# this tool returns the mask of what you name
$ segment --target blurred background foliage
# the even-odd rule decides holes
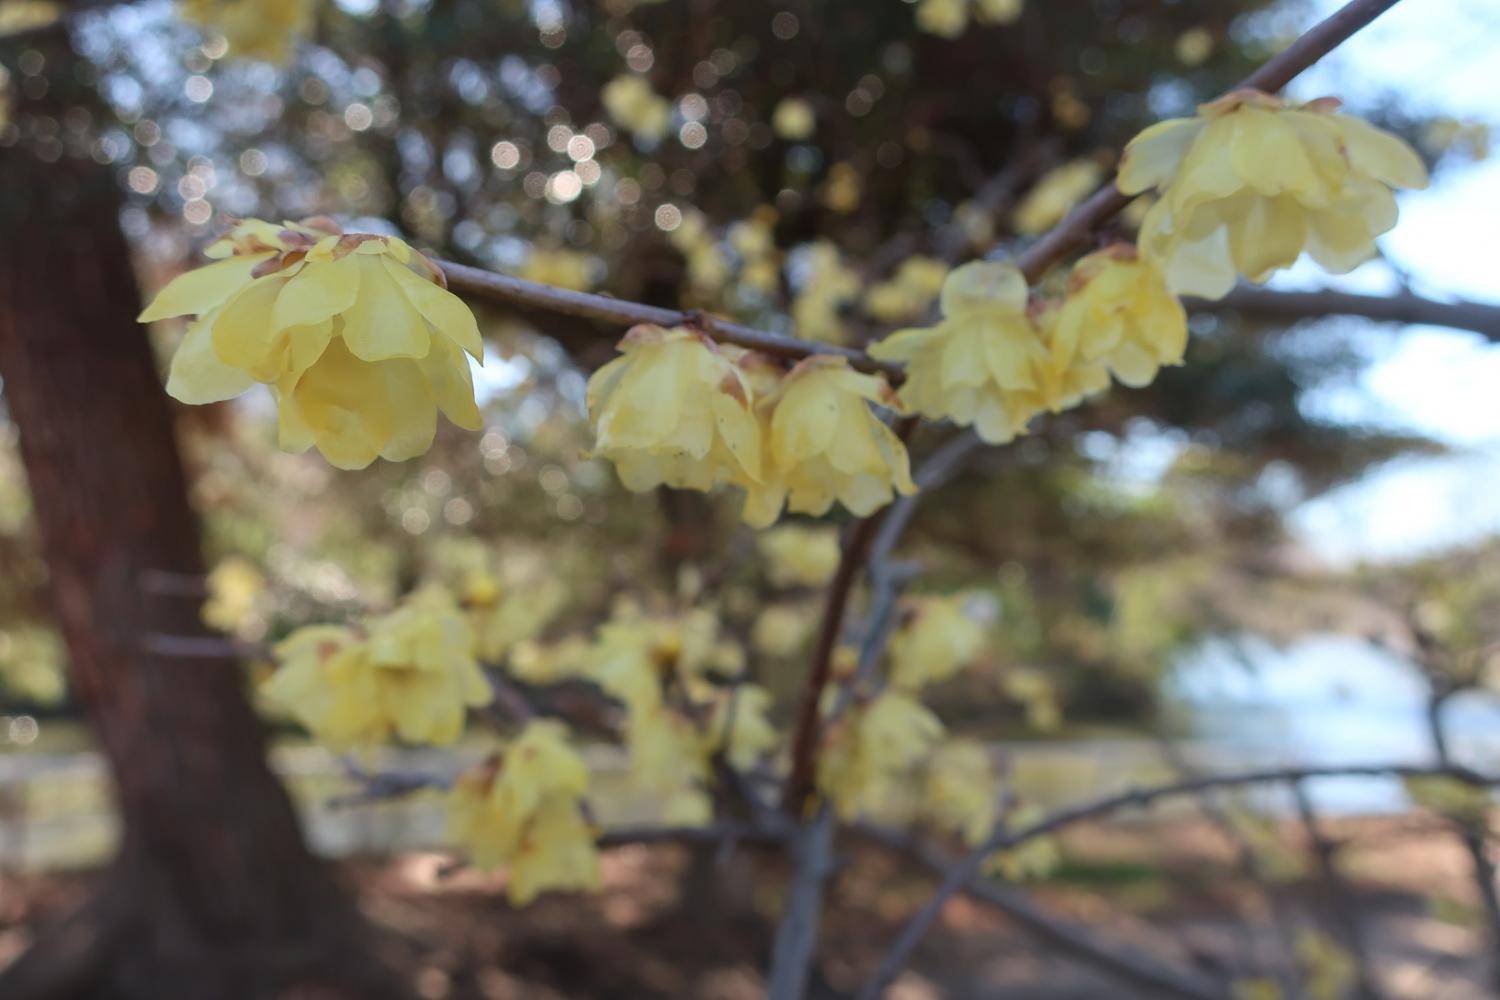
[[[34,34],[0,39],[0,144],[29,146],[44,160],[79,151],[111,166],[128,198],[122,218],[148,289],[196,262],[196,251],[232,217],[337,216],[351,228],[395,232],[447,259],[663,305],[702,306],[766,328],[855,343],[923,318],[933,306],[932,259],[1011,254],[1104,178],[1123,142],[1145,125],[1215,96],[1292,37],[1309,12],[1298,4],[1243,0],[1030,2],[1007,24],[972,19],[954,39],[918,29],[936,1],[708,0],[331,0],[318,4],[314,34],[285,67],[237,59],[222,36],[179,21],[172,3],[152,0],[103,8],[81,17],[75,73],[59,74]],[[1308,567],[1285,529],[1287,512],[1399,454],[1437,449],[1432,441],[1319,417],[1308,396],[1354,379],[1368,358],[1361,325],[1270,326],[1225,312],[1195,315],[1187,362],[1142,391],[1117,391],[1041,425],[1014,446],[987,450],[918,515],[905,548],[924,568],[915,590],[987,594],[992,641],[979,666],[944,686],[934,704],[958,728],[1033,735],[1148,724],[1174,656],[1208,636],[1253,628],[1285,641],[1304,631],[1363,627],[1339,594],[1419,610],[1449,642],[1479,649],[1500,585],[1478,556],[1288,584]],[[236,622],[242,638],[271,641],[298,624],[385,604],[426,577],[457,579],[478,567],[530,587],[538,574],[565,584],[566,598],[544,640],[597,625],[622,593],[717,608],[729,632],[751,647],[751,674],[774,691],[790,692],[812,629],[815,595],[771,587],[752,537],[727,503],[686,494],[628,495],[587,451],[583,382],[617,335],[572,318],[477,307],[491,350],[480,382],[488,429],[476,436],[445,426],[428,456],[349,475],[275,449],[271,403],[260,395],[180,415],[212,561],[238,557],[271,585]],[[64,695],[37,591],[42,576],[11,428],[0,440],[0,681],[8,707],[56,709]],[[1411,120],[1394,105],[1358,109],[1421,143],[1439,162],[1484,155],[1484,133],[1454,120]],[[912,445],[918,459],[953,431],[927,426]],[[181,328],[154,329],[165,357]]]

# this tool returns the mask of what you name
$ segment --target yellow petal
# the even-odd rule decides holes
[[[380,257],[382,263],[410,302],[437,330],[451,339],[482,364],[484,354],[483,343],[473,314],[460,298],[434,283],[421,277],[406,267],[386,257]]]
[[[1414,150],[1403,140],[1360,119],[1347,115],[1336,114],[1332,116],[1333,123],[1342,137],[1350,163],[1356,169],[1392,187],[1420,189],[1427,186],[1428,178],[1425,166]]]
[[[225,364],[213,350],[212,325],[214,317],[210,315],[190,325],[186,335],[173,356],[166,388],[170,395],[182,402],[190,404],[206,404],[228,399],[247,391],[255,382],[245,371]]]
[[[227,364],[246,369],[256,368],[264,364],[283,341],[272,325],[271,314],[281,292],[288,282],[286,277],[278,275],[258,279],[230,298],[221,309],[212,327],[213,346],[219,357]]]
[[[402,293],[384,266],[383,258],[365,255],[349,262],[358,279],[357,295],[343,316],[342,336],[352,354],[363,360],[375,361],[393,358],[422,358],[428,354],[432,341],[427,322]]]
[[[1156,123],[1140,133],[1127,145],[1122,158],[1116,183],[1123,194],[1136,195],[1149,189],[1163,186],[1175,176],[1189,148],[1203,127],[1203,122],[1195,118],[1178,118]]]
[[[354,304],[359,288],[359,272],[355,261],[346,259],[339,261],[309,261],[283,285],[271,313],[271,331],[276,332],[299,326],[314,326],[343,313]]]
[[[212,263],[177,276],[162,289],[138,318],[138,322],[150,322],[177,316],[206,314],[221,305],[235,293],[254,280],[251,273],[258,265],[274,255],[270,253],[233,257]]]

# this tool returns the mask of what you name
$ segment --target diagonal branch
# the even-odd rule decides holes
[[[1377,321],[1440,326],[1476,332],[1492,341],[1500,341],[1500,305],[1460,299],[1449,301],[1431,300],[1406,291],[1388,296],[1350,293],[1329,289],[1302,291],[1280,291],[1241,286],[1219,300],[1187,299],[1185,303],[1190,311],[1196,313],[1236,312],[1250,317],[1292,321],[1338,315],[1361,317]]]
[[[872,358],[858,350],[762,331],[692,312],[657,307],[596,294],[567,290],[446,261],[436,261],[454,291],[477,297],[571,315],[615,325],[650,323],[666,326],[697,325],[717,339],[782,358],[795,359],[819,352],[847,357],[853,366],[866,372],[882,372],[899,381],[902,368]],[[1315,26],[1238,85],[1274,92],[1399,1],[1395,0],[1354,0]],[[1093,232],[1123,209],[1131,199],[1121,194],[1113,181],[1075,208],[1064,220],[1020,255],[1016,262],[1031,284],[1068,253],[1087,245]]]
[[[908,922],[863,994],[876,997],[905,964],[910,954],[936,920],[947,900],[973,883],[980,876],[985,860],[996,851],[1004,851],[1083,821],[1097,819],[1129,807],[1144,807],[1163,799],[1196,794],[1219,788],[1256,784],[1298,782],[1321,777],[1447,777],[1475,787],[1500,787],[1500,775],[1486,775],[1455,765],[1420,766],[1390,763],[1354,766],[1280,768],[1194,778],[1153,787],[1133,789],[1058,812],[1031,825],[1017,829],[1000,828],[949,870],[940,886],[928,903]]]
[[[1133,950],[1128,950],[1099,939],[1086,928],[1046,913],[1023,893],[988,881],[976,881],[965,886],[966,894],[998,910],[1043,943],[1065,955],[1117,979],[1148,991],[1148,996],[1178,1000],[1228,1000],[1222,987]],[[953,860],[933,845],[913,839],[901,833],[879,827],[862,825],[858,830],[863,836],[911,858],[940,876],[948,873]],[[875,1000],[890,979],[876,975],[861,993],[862,1000]],[[900,969],[891,969],[891,978]]]
[[[1250,75],[1234,89],[1252,88],[1270,92],[1278,91],[1294,78],[1398,2],[1394,0],[1353,0],[1312,28]],[[1070,252],[1086,246],[1092,233],[1101,225],[1120,212],[1133,199],[1121,193],[1113,180],[1074,209],[1061,223],[1031,246],[1016,262],[1030,283],[1034,283],[1053,265]]]

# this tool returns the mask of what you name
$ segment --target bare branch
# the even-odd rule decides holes
[[[632,302],[598,294],[560,288],[447,261],[435,261],[444,272],[450,289],[458,293],[580,317],[612,325],[652,324],[669,327],[698,326],[714,338],[779,358],[799,359],[815,353],[834,354],[847,358],[854,368],[901,378],[901,367],[876,360],[855,349],[768,332],[707,316],[701,312],[676,310]]]
[[[1303,783],[1295,780],[1290,786],[1326,892],[1326,905],[1334,920],[1341,928],[1345,942],[1356,963],[1356,984],[1360,1000],[1383,1000],[1383,994],[1374,973],[1368,941],[1358,904],[1348,883],[1339,869],[1337,860],[1340,844],[1324,832],[1311,797]]]
[[[1180,1000],[1227,1000],[1228,994],[1218,985],[1148,957],[1137,950],[1127,951],[1097,938],[1087,929],[1045,913],[1023,894],[988,881],[966,883],[964,891],[973,898],[995,908],[1044,943],[1069,956],[1104,973],[1147,990],[1150,996]],[[950,873],[954,860],[932,845],[915,840],[899,832],[861,824],[859,833],[916,861],[941,876]],[[908,924],[877,972],[860,993],[861,1000],[876,1000],[898,972],[922,935],[914,922]]]
[[[1353,0],[1332,15],[1315,26],[1241,82],[1237,88],[1253,88],[1269,92],[1276,91],[1398,2],[1394,0]],[[1091,234],[1101,225],[1120,212],[1130,201],[1112,181],[1074,209],[1061,223],[1041,238],[1017,259],[1017,263],[1029,282],[1034,283],[1054,264],[1071,252],[1087,245]]]
[[[805,994],[808,971],[818,939],[824,883],[833,868],[832,845],[835,821],[831,810],[825,802],[816,817],[799,831],[793,843],[796,866],[786,905],[776,931],[767,994],[768,1000],[802,1000]]]
[[[1455,765],[1417,766],[1402,764],[1376,764],[1359,766],[1282,768],[1193,778],[1170,784],[1131,790],[1063,810],[1029,826],[1013,830],[1001,828],[949,870],[930,902],[910,920],[865,993],[875,997],[905,964],[911,952],[937,918],[947,900],[978,878],[986,858],[995,852],[1012,849],[1035,838],[1051,834],[1073,824],[1109,815],[1129,807],[1143,807],[1159,800],[1233,786],[1301,781],[1322,777],[1421,777],[1444,776],[1478,787],[1500,786],[1500,776],[1483,775]]]
[[[1305,291],[1283,291],[1240,286],[1220,300],[1189,299],[1184,302],[1192,313],[1237,312],[1251,317],[1291,321],[1337,315],[1361,317],[1379,321],[1440,326],[1476,332],[1492,341],[1500,341],[1500,305],[1464,300],[1442,301],[1425,298],[1407,291],[1387,296],[1349,293],[1328,289]]]
[[[882,511],[855,523],[846,540],[836,573],[829,585],[811,664],[800,700],[792,745],[792,764],[783,799],[783,808],[789,815],[800,816],[814,783],[816,748],[821,728],[819,721],[822,694],[831,678],[833,661],[850,595],[863,567],[865,557],[886,511]]]

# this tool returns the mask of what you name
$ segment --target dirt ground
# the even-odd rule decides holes
[[[778,860],[745,853],[695,855],[673,847],[627,847],[606,855],[606,891],[595,897],[551,896],[519,912],[505,902],[502,877],[457,868],[448,856],[421,852],[340,865],[369,918],[391,938],[385,953],[421,996],[433,1000],[655,1000],[748,1000],[762,996],[762,973],[787,872]],[[1238,877],[1233,846],[1210,825],[1180,821],[1169,828],[1117,826],[1084,830],[1066,841],[1066,864],[1033,891],[1046,912],[1137,954],[1149,954],[1213,979],[1229,980],[1286,955],[1281,929],[1328,923],[1330,892],[1300,857],[1299,830],[1278,831],[1285,850],[1268,851],[1272,905],[1263,884]],[[1467,858],[1451,839],[1429,822],[1408,818],[1331,823],[1329,833],[1357,844],[1342,855],[1343,869],[1358,878],[1350,902],[1360,916],[1382,987],[1391,1000],[1477,1000],[1498,995],[1479,985],[1487,975]],[[896,1000],[1083,1000],[1146,997],[1038,945],[1034,939],[985,905],[963,898],[952,901],[889,995]],[[881,849],[849,843],[830,896],[813,997],[851,996],[932,885],[930,879]],[[0,967],[25,946],[37,924],[65,911],[88,891],[88,875],[0,875]]]

